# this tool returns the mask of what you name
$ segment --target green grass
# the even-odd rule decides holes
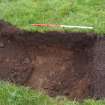
[[[34,91],[28,88],[20,87],[16,87],[15,85],[7,83],[8,82],[0,82],[0,105],[56,105],[56,102],[52,100],[52,99],[45,95],[41,95],[43,94],[36,91]]]
[[[54,98],[56,99],[52,98],[48,97],[48,96],[43,94],[40,92],[33,90],[29,89],[31,88],[20,87],[22,86],[17,86],[13,84],[11,84],[7,82],[0,82],[0,105],[105,105],[105,100],[93,101],[95,100],[84,100],[84,102],[82,102],[70,101],[64,98],[63,100],[62,97]]]
[[[47,95],[43,94],[41,93],[43,92],[34,91],[36,90],[31,90],[31,89],[27,87],[27,88],[19,86],[17,86],[13,84],[7,83],[9,82],[2,82],[4,81],[0,82],[0,105],[105,105],[105,100],[97,100],[99,101],[91,100],[85,100],[82,102],[71,101],[66,99],[66,98],[59,97],[55,98],[48,97]]]
[[[105,0],[0,0],[0,19],[2,19],[11,23],[23,29],[34,31],[49,31],[53,30],[64,31],[89,31],[89,30],[76,30],[78,29],[69,30],[57,28],[36,28],[31,26],[32,23],[48,23],[59,24],[76,25],[80,25],[93,26],[95,30],[91,30],[92,32],[101,33],[105,33]]]

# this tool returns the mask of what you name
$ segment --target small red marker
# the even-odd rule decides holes
[[[32,24],[32,26],[45,27],[60,27],[60,25],[50,24]]]

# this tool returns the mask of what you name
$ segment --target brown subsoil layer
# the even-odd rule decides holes
[[[96,34],[92,33],[75,33],[53,32],[48,32],[44,33],[34,32],[27,32],[16,28],[9,24],[4,22],[5,21],[0,21],[0,80],[4,80],[23,85],[32,87],[32,88],[36,89],[43,90],[48,94],[51,96],[66,96],[73,99],[82,99],[90,97],[97,98],[104,98],[105,96],[105,37],[98,37]]]

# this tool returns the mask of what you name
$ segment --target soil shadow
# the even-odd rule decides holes
[[[98,37],[96,34],[92,33],[80,33],[48,32],[43,33],[37,32],[27,32],[23,30],[18,29],[11,25],[3,21],[0,21],[0,80],[10,81],[11,82],[23,85],[32,87],[32,88],[41,90],[45,91],[48,95],[53,96],[66,96],[73,99],[82,99],[90,97],[96,98],[101,98],[105,97],[105,63],[104,65],[105,59],[105,38],[103,37]]]

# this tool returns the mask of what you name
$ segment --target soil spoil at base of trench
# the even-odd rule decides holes
[[[34,89],[38,89],[46,92],[48,95],[53,96],[66,96],[72,99],[76,99],[79,100],[90,97],[93,98],[97,99],[104,98],[105,96],[105,41],[105,37],[103,36],[98,36],[94,33],[86,33],[54,32],[47,32],[43,33],[37,32],[30,32],[22,30],[16,28],[10,24],[3,21],[0,21],[0,80],[9,81],[18,84],[32,87]]]

